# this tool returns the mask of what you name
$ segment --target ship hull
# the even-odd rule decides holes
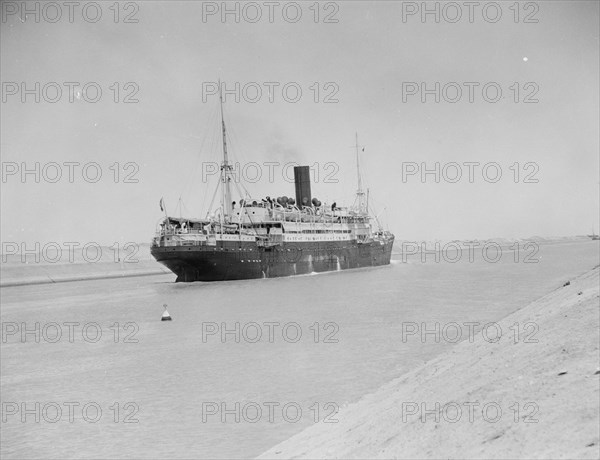
[[[382,240],[376,240],[366,243],[358,243],[350,241],[287,243],[271,247],[262,247],[255,245],[241,245],[235,242],[218,242],[216,246],[157,246],[150,248],[154,258],[177,275],[176,282],[215,281],[272,278],[384,265],[390,264],[393,237]]]

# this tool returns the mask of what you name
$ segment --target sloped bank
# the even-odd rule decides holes
[[[150,254],[149,244],[137,244],[134,252],[122,250],[119,259],[115,261],[115,249],[104,246],[97,246],[100,257],[91,261],[84,259],[81,250],[72,252],[64,251],[58,254],[51,254],[58,263],[51,263],[41,255],[28,254],[27,256],[19,254],[3,255],[0,267],[0,287],[20,286],[101,279],[142,276],[172,273],[163,266],[157,263]]]
[[[379,390],[344,408],[337,415],[338,423],[314,425],[263,453],[259,458],[411,458],[600,458],[599,437],[600,389],[599,351],[600,309],[599,287],[600,271],[598,266],[498,322],[505,335],[495,344],[478,334],[471,343],[467,339],[448,352],[383,386]]]
[[[132,269],[115,268],[110,265],[98,265],[88,266],[81,264],[75,264],[56,267],[38,267],[34,270],[3,270],[0,282],[0,287],[26,286],[31,285],[93,280],[154,275],[169,274],[172,273],[164,268],[150,265],[143,267],[138,266]]]

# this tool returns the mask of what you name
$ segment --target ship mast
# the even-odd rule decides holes
[[[220,79],[219,82],[219,91],[220,107],[222,127],[223,160],[221,167],[221,182],[223,182],[221,203],[223,212],[226,216],[230,216],[232,211],[232,206],[230,184],[231,179],[230,174],[232,167],[228,161],[228,156],[226,138],[226,128],[223,113],[223,100]]]
[[[357,177],[357,188],[356,197],[357,201],[358,211],[361,214],[365,213],[366,209],[365,198],[365,194],[362,188],[362,181],[360,172],[359,153],[358,135],[359,134],[355,133],[355,143],[356,155]]]

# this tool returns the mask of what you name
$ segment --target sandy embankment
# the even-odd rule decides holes
[[[600,378],[599,367],[599,266],[498,322],[505,334],[497,343],[491,343],[478,334],[473,342],[463,341],[441,356],[383,386],[379,390],[340,410],[335,424],[316,424],[265,452],[259,458],[568,458],[599,458]],[[437,401],[442,409],[447,403],[456,402],[463,412],[460,416],[455,405],[448,405],[435,421],[435,413],[424,416],[419,408],[434,409]],[[528,321],[537,324],[539,330],[531,337],[523,327]],[[522,332],[515,343],[512,327],[517,321]],[[471,421],[467,403],[475,403],[473,414]],[[485,418],[481,410],[486,403],[489,409]],[[499,420],[494,408],[499,406],[502,411]],[[538,343],[527,343],[536,338]],[[519,410],[515,420],[517,402]]]
[[[20,255],[22,254],[2,255],[2,262],[0,266],[0,287],[19,286],[100,279],[142,276],[171,273],[168,269],[156,262],[150,254],[149,245],[139,244],[134,247],[123,249],[117,254],[113,248],[99,246],[97,252],[91,250],[86,260],[80,248],[71,252],[65,251],[60,254],[54,253],[46,255],[38,254]]]

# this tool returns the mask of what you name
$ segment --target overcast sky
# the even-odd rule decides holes
[[[218,3],[156,1],[122,4],[116,24],[111,2],[101,3],[102,17],[94,23],[95,8],[75,9],[71,23],[66,5],[56,23],[57,8],[40,6],[39,23],[33,13],[21,14],[21,3],[3,2],[1,37],[2,120],[1,125],[3,171],[1,232],[3,242],[149,242],[161,213],[158,203],[162,196],[172,215],[181,196],[188,216],[203,216],[212,195],[216,180],[205,181],[201,170],[221,158],[217,97],[203,93],[203,85],[220,79],[233,91],[237,82],[247,90],[236,103],[233,93],[226,96],[225,115],[231,138],[231,156],[252,179],[255,173],[245,165],[250,161],[262,165],[263,180],[245,185],[256,197],[294,195],[293,185],[282,178],[286,162],[314,165],[320,173],[312,194],[323,201],[352,204],[356,181],[353,137],[359,132],[363,170],[375,210],[399,239],[413,240],[571,235],[598,232],[599,186],[599,2],[545,1],[520,5],[517,19],[513,2],[500,2],[502,17],[493,23],[497,8],[476,8],[471,19],[462,1],[462,17],[453,23],[457,10],[441,2],[439,23],[433,14],[421,17],[418,3],[357,1],[320,4],[317,22],[313,2],[299,2],[302,18],[292,23],[298,10],[281,1],[269,22],[269,7],[258,1],[263,16],[253,23],[257,8],[241,10],[239,24],[233,15],[208,14]],[[93,161],[102,168],[102,177],[95,183],[85,182],[81,167]],[[416,165],[433,169],[437,161],[444,173],[436,184],[434,174],[402,176]],[[14,166],[34,169],[36,161],[45,172],[35,184],[35,175],[10,174]],[[439,104],[431,92],[422,102],[421,83],[435,91],[436,81],[440,86]],[[489,166],[484,177],[482,167],[493,162],[501,168],[502,177],[493,184],[497,166]],[[56,173],[50,162],[62,165],[62,179],[50,184]],[[267,162],[275,162],[273,183],[269,183]],[[457,169],[447,163],[459,163],[463,176],[453,184]],[[67,82],[78,82],[70,102]],[[85,102],[95,97],[95,86],[103,90],[97,103]],[[73,184],[65,162],[75,162]],[[472,184],[466,162],[476,162]],[[293,104],[294,86],[302,89],[302,96]],[[35,83],[40,82],[40,102],[35,103]],[[263,90],[258,102],[252,103],[257,85]],[[281,87],[290,82],[287,102]],[[138,183],[123,183],[128,172]],[[278,82],[270,94],[265,82]],[[34,93],[22,95],[22,83]],[[96,173],[92,166],[85,171],[92,179]],[[118,184],[115,180],[115,162],[119,162]],[[127,94],[138,103],[123,103]],[[498,87],[503,95],[494,103]],[[338,102],[324,103],[327,95]],[[81,86],[91,82],[85,95]]]

